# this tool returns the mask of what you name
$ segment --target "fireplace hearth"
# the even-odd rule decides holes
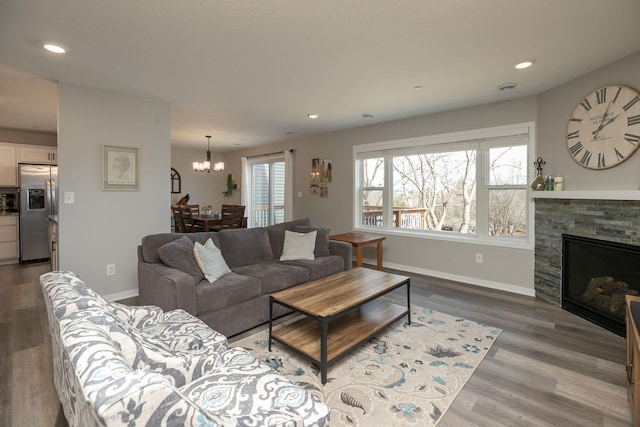
[[[587,319],[621,336],[625,335],[625,295],[640,295],[640,246],[564,234],[562,238],[562,308]]]

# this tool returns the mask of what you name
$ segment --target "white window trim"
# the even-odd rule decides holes
[[[389,189],[386,180],[391,171],[385,169],[385,185],[383,189],[384,204],[383,227],[364,227],[361,223],[362,214],[361,197],[361,159],[377,157],[388,157],[387,152],[414,147],[467,142],[475,140],[528,133],[529,137],[527,152],[527,170],[528,182],[534,179],[535,171],[531,166],[535,158],[536,148],[536,136],[535,121],[523,123],[442,134],[356,145],[353,147],[354,181],[355,185],[353,203],[354,208],[353,227],[355,231],[373,232],[377,234],[403,236],[425,239],[522,249],[533,249],[535,245],[535,203],[534,199],[527,194],[528,205],[527,214],[527,239],[516,241],[506,237],[489,237],[464,235],[433,231],[420,231],[392,228],[388,222],[392,216],[392,193]]]

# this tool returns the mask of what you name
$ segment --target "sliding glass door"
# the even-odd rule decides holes
[[[260,227],[284,222],[285,218],[285,162],[283,156],[264,158],[249,159],[248,164],[250,171],[250,177],[251,181],[248,205],[248,216],[252,227]]]

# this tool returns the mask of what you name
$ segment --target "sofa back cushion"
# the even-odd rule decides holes
[[[218,236],[220,243],[220,248],[223,256],[228,266],[232,269],[237,267],[271,261],[273,257],[268,233],[265,227],[259,227],[257,228],[233,229],[228,229],[218,232]]]
[[[285,235],[285,231],[296,231],[296,227],[301,226],[309,226],[311,221],[307,218],[303,219],[300,219],[273,225],[266,227],[269,237],[273,259],[279,259],[282,255]]]
[[[203,244],[210,238],[217,247],[220,247],[219,241],[216,232],[203,232],[201,233],[191,233],[187,234],[177,233],[162,233],[145,236],[142,240],[141,246],[143,261],[151,263],[158,263],[163,262],[157,250],[167,243],[168,243],[186,236],[194,243],[196,242]]]
[[[203,273],[198,265],[193,252],[194,242],[185,235],[183,235],[179,238],[163,245],[158,250],[158,254],[163,263],[168,266],[184,272],[190,275],[200,282],[204,277]]]

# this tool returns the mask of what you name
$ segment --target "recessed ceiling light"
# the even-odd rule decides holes
[[[514,68],[521,70],[521,69],[525,69],[530,67],[535,63],[535,59],[524,59],[519,61],[514,64]]]
[[[62,54],[67,52],[68,48],[58,43],[52,42],[42,42],[41,44],[43,48],[50,52],[55,53]]]
[[[419,91],[423,89],[423,87],[419,85],[418,86],[414,86],[413,90],[415,91]]]
[[[498,85],[496,89],[502,92],[506,92],[514,89],[517,85],[517,83],[506,83],[504,84]]]
[[[362,116],[364,118],[373,118],[374,116],[373,114],[367,113],[363,113]]]
[[[316,119],[320,116],[317,114],[315,114],[311,113],[313,114],[308,114],[308,117],[312,119]]]

